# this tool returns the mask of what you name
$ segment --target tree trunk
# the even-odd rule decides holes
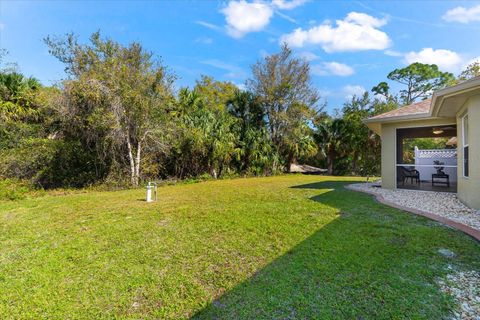
[[[136,173],[135,166],[135,161],[133,155],[132,146],[129,138],[127,135],[126,143],[127,141],[128,154],[130,166],[131,178],[131,183],[133,186],[137,186],[138,184],[138,183],[135,178],[135,171]]]
[[[353,154],[352,161],[352,172],[355,176],[357,173],[357,169],[358,157],[358,153],[356,150]]]
[[[223,161],[221,162],[220,163],[218,167],[218,173],[217,177],[221,177],[223,173],[224,166]]]
[[[296,159],[295,159],[294,155],[290,152],[287,158],[287,172],[291,173],[291,167],[292,163],[294,163]]]
[[[141,160],[141,145],[140,141],[137,145],[136,155],[134,159],[134,151],[132,147],[132,144],[129,137],[127,137],[126,142],[127,142],[128,154],[130,166],[131,180],[131,184],[136,188],[139,184],[140,162]]]
[[[214,179],[217,179],[217,172],[214,166],[211,170],[211,174]]]
[[[138,142],[137,147],[137,152],[135,164],[135,186],[138,186],[139,182],[140,174],[140,169],[141,155],[141,151],[142,147],[140,142]]]
[[[330,149],[327,155],[327,171],[328,175],[333,175],[334,169],[335,151],[336,150]]]

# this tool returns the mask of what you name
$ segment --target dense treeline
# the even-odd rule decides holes
[[[455,80],[452,74],[439,71],[435,65],[413,64],[405,68],[392,71],[387,78],[406,86],[397,94],[391,93],[387,82],[382,82],[369,93],[353,97],[332,116],[325,112],[325,104],[311,82],[310,67],[307,61],[297,58],[287,46],[283,46],[280,52],[266,57],[252,66],[252,76],[246,83],[246,90],[240,90],[233,83],[219,81],[204,75],[192,88],[175,89],[176,74],[136,42],[126,47],[95,32],[87,44],[80,44],[73,34],[62,38],[48,37],[45,41],[51,54],[64,64],[68,77],[56,86],[44,87],[35,78],[27,78],[12,68],[2,68],[0,75],[0,177],[20,179],[42,188],[67,187],[81,187],[94,184],[137,185],[145,180],[198,178],[207,175],[214,178],[238,175],[269,175],[289,170],[290,164],[298,162],[326,168],[329,174],[347,174],[370,175],[379,173],[380,140],[363,123],[364,119],[425,97],[433,90],[452,84]],[[461,74],[461,81],[479,74],[478,64],[473,64]]]

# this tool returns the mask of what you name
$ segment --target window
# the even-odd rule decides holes
[[[468,126],[468,114],[462,118],[462,137],[463,157],[463,176],[468,178],[469,174],[469,147]]]

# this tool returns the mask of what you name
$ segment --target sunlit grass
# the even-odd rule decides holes
[[[287,176],[216,181],[159,188],[159,202],[145,203],[143,190],[108,192],[92,192],[14,201],[0,202],[0,314],[4,318],[60,319],[135,318],[186,318],[194,316],[204,318],[298,318],[345,319],[414,318],[438,319],[448,314],[453,302],[439,291],[434,279],[443,275],[448,264],[480,271],[480,245],[467,236],[426,219],[378,204],[368,196],[343,189],[343,181],[356,179],[297,175]],[[458,255],[453,261],[438,254],[438,248],[448,248]]]

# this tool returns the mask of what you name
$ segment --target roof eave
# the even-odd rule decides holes
[[[363,121],[370,129],[379,135],[381,135],[381,130],[382,124],[394,123],[410,121],[434,120],[441,119],[440,117],[432,117],[427,113],[421,113],[423,114],[418,114],[402,116],[391,117],[385,118],[371,119],[367,119]]]
[[[415,114],[399,116],[388,117],[380,118],[370,118],[365,120],[364,123],[378,123],[391,122],[395,122],[407,120],[420,120],[432,118],[429,113],[422,113],[420,114]]]
[[[447,98],[462,94],[471,92],[479,89],[480,85],[480,77],[475,78],[475,79],[463,82],[454,86],[445,88],[434,92],[432,96],[430,111],[430,116],[434,117],[438,116],[442,107],[444,100]]]

